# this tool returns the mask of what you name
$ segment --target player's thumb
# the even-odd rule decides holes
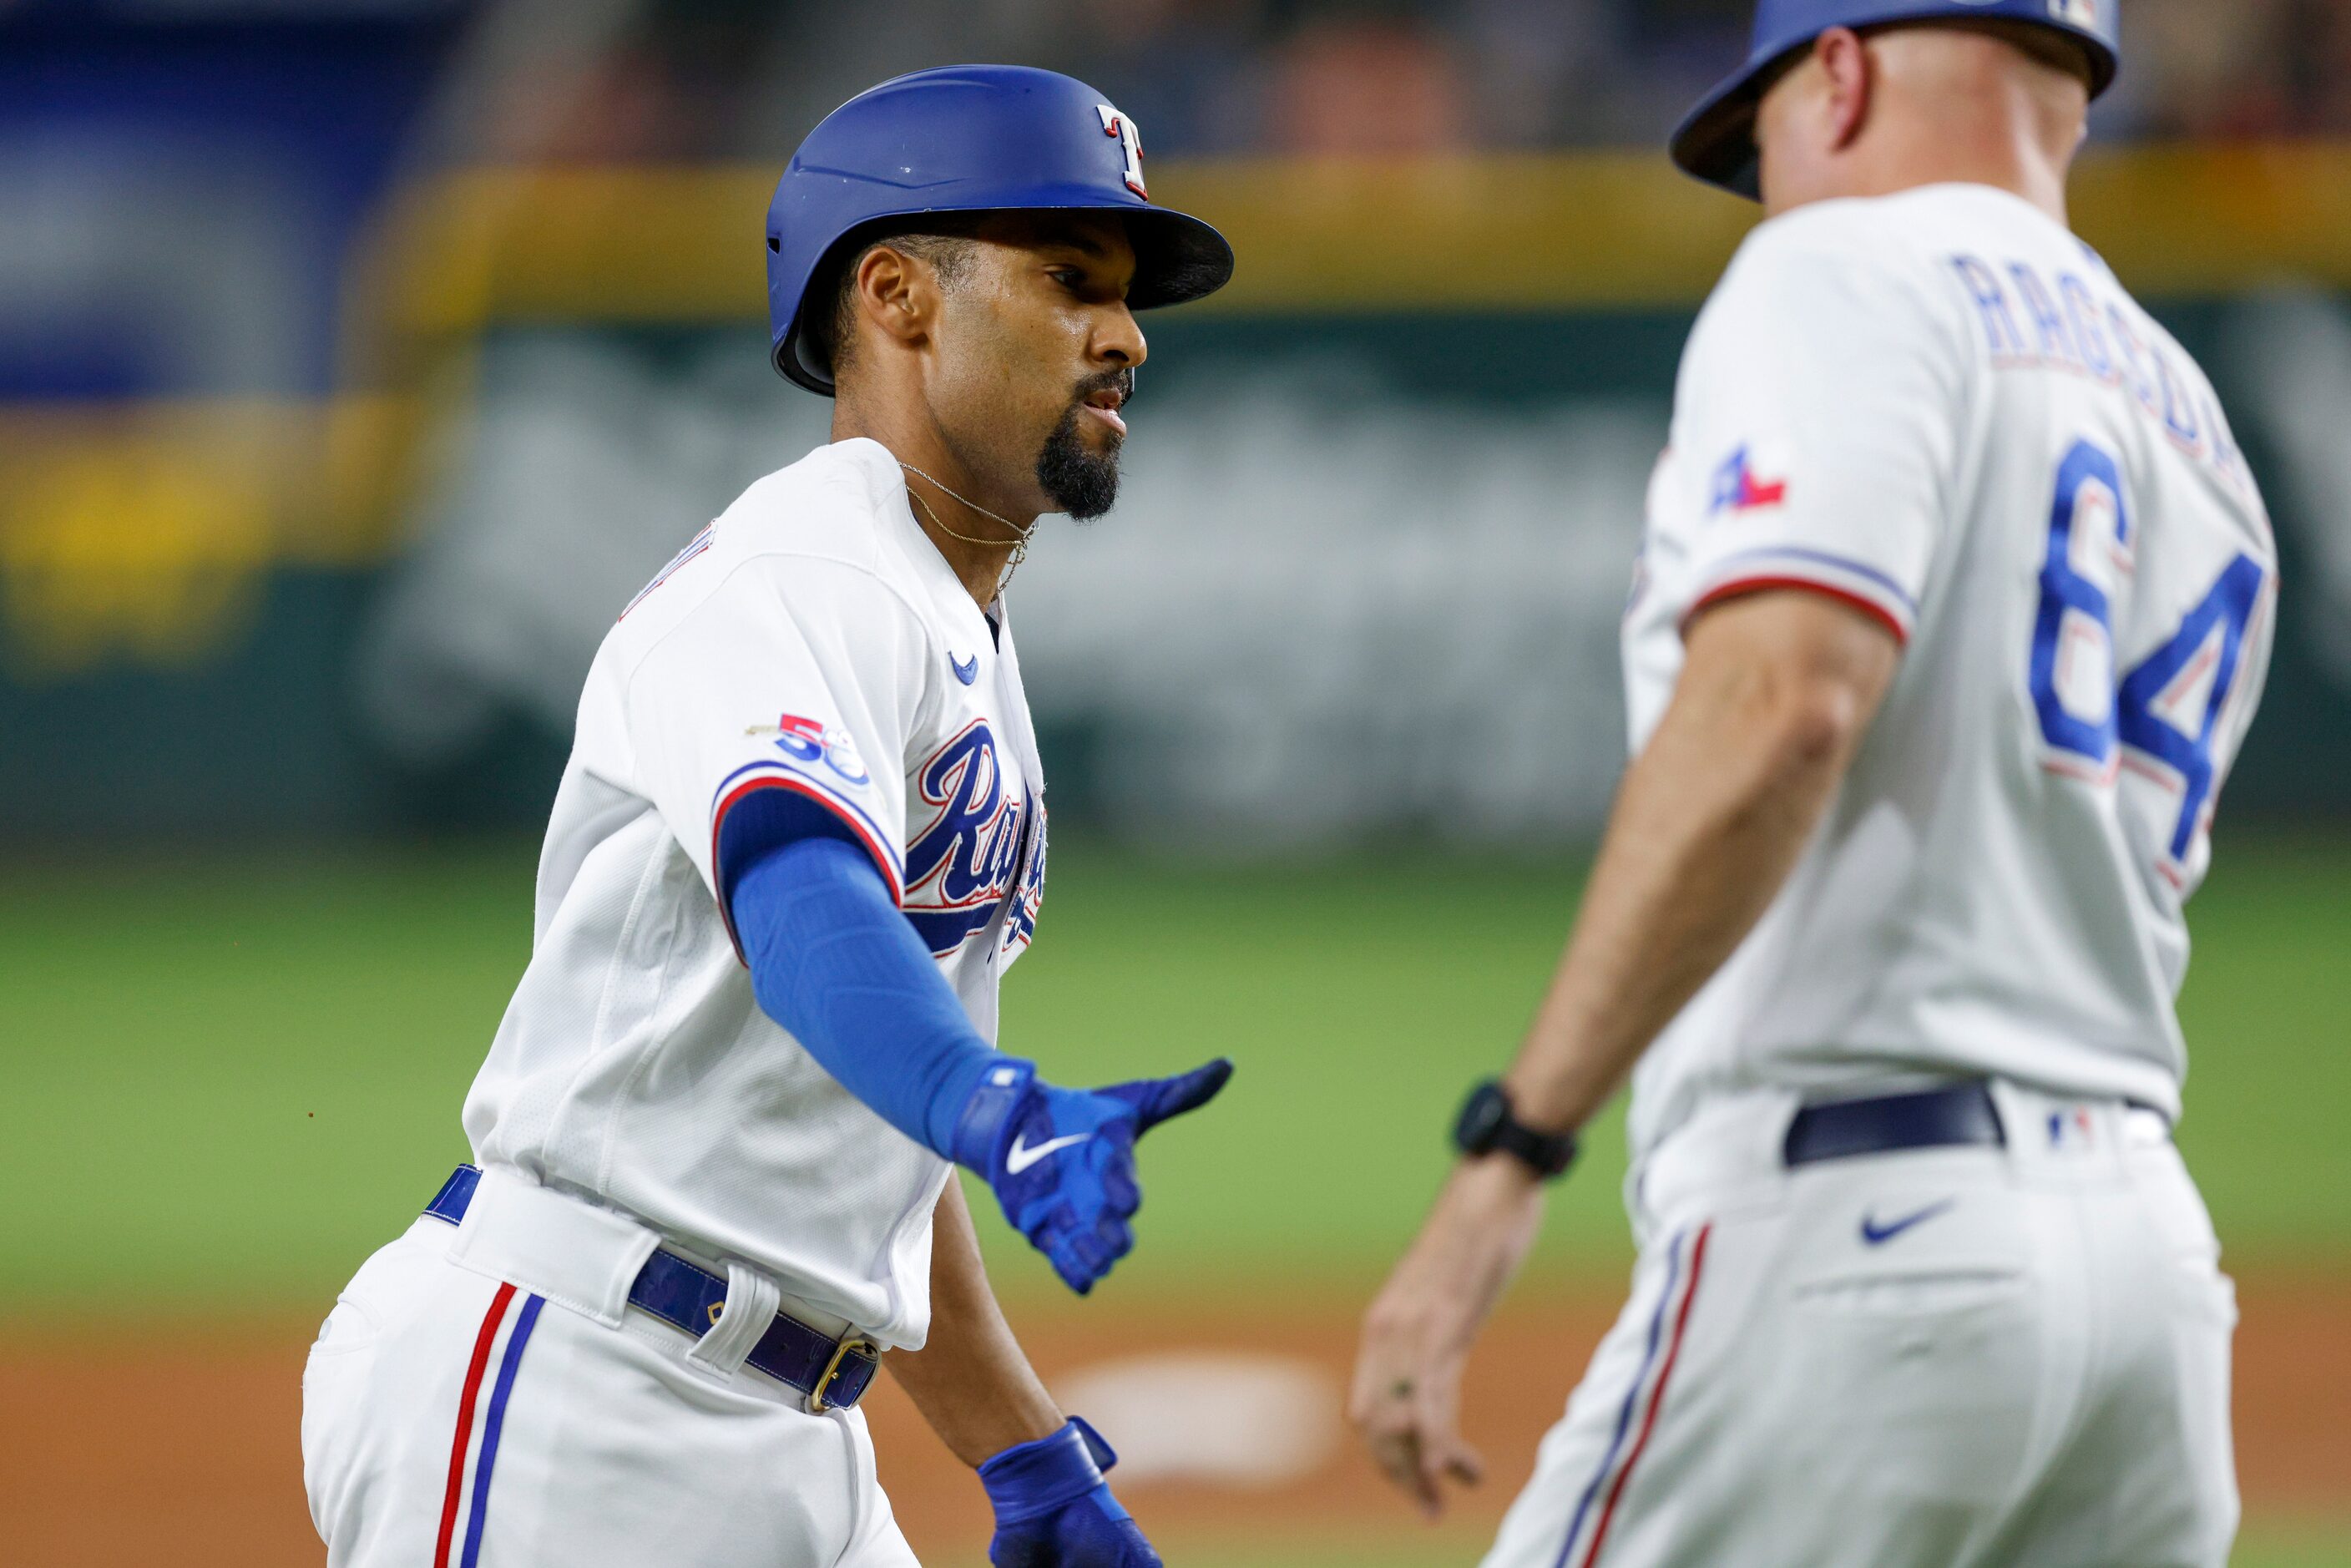
[[[1219,1058],[1192,1071],[1171,1078],[1140,1081],[1102,1089],[1097,1092],[1123,1101],[1136,1108],[1135,1132],[1138,1136],[1158,1124],[1205,1105],[1223,1089],[1234,1071],[1230,1060]]]

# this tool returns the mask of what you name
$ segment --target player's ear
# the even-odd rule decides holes
[[[884,244],[874,246],[860,258],[852,284],[857,316],[889,338],[909,347],[922,340],[931,329],[939,304],[936,278],[928,266]]]
[[[1875,84],[1875,63],[1861,36],[1849,27],[1830,28],[1816,42],[1813,51],[1826,76],[1829,146],[1833,152],[1844,152],[1858,139],[1868,117]]]

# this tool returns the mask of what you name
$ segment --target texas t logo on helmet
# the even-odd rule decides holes
[[[831,112],[803,141],[778,183],[766,224],[772,353],[778,371],[798,384],[831,396],[832,375],[803,329],[803,303],[811,283],[854,242],[886,221],[926,214],[1032,211],[1105,211],[1123,215],[1138,262],[1125,304],[1135,310],[1194,300],[1221,287],[1234,270],[1231,247],[1213,227],[1197,218],[1149,204],[1135,124],[1095,89],[1060,73],[1023,67],[978,65],[941,68],[900,77],[860,94]]]
[[[1107,103],[1096,106],[1104,134],[1120,139],[1125,156],[1123,176],[1127,188],[1147,200],[1148,194],[1141,165],[1142,153],[1138,131],[1132,120]]]

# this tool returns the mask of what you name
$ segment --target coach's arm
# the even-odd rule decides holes
[[[1837,789],[1897,667],[1901,645],[1883,622],[1826,595],[1777,588],[1724,601],[1702,612],[1685,631],[1686,662],[1667,712],[1624,780],[1570,943],[1539,1014],[1506,1080],[1518,1120],[1545,1130],[1580,1129],[1623,1083],[1642,1051],[1739,946],[1779,891]],[[1419,1235],[1367,1313],[1350,1412],[1384,1469],[1432,1515],[1442,1510],[1441,1479],[1477,1480],[1482,1463],[1458,1435],[1458,1384],[1472,1340],[1531,1243],[1541,1218],[1541,1186],[1526,1166],[1505,1155],[1460,1163]]]

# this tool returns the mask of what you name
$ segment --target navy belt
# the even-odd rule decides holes
[[[1784,1164],[1792,1168],[1816,1162],[1913,1149],[1960,1146],[2003,1146],[2007,1141],[1988,1082],[1979,1080],[1922,1092],[1808,1105],[1798,1111],[1789,1125],[1783,1146]]]
[[[881,1346],[861,1335],[839,1340],[778,1312],[746,1359],[746,1364],[806,1395],[810,1411],[854,1406],[870,1385],[880,1364]],[[629,1291],[628,1303],[700,1339],[716,1323],[728,1292],[728,1281],[674,1253],[658,1249],[651,1254]],[[463,1219],[481,1176],[476,1166],[459,1166],[423,1212],[454,1225]]]

